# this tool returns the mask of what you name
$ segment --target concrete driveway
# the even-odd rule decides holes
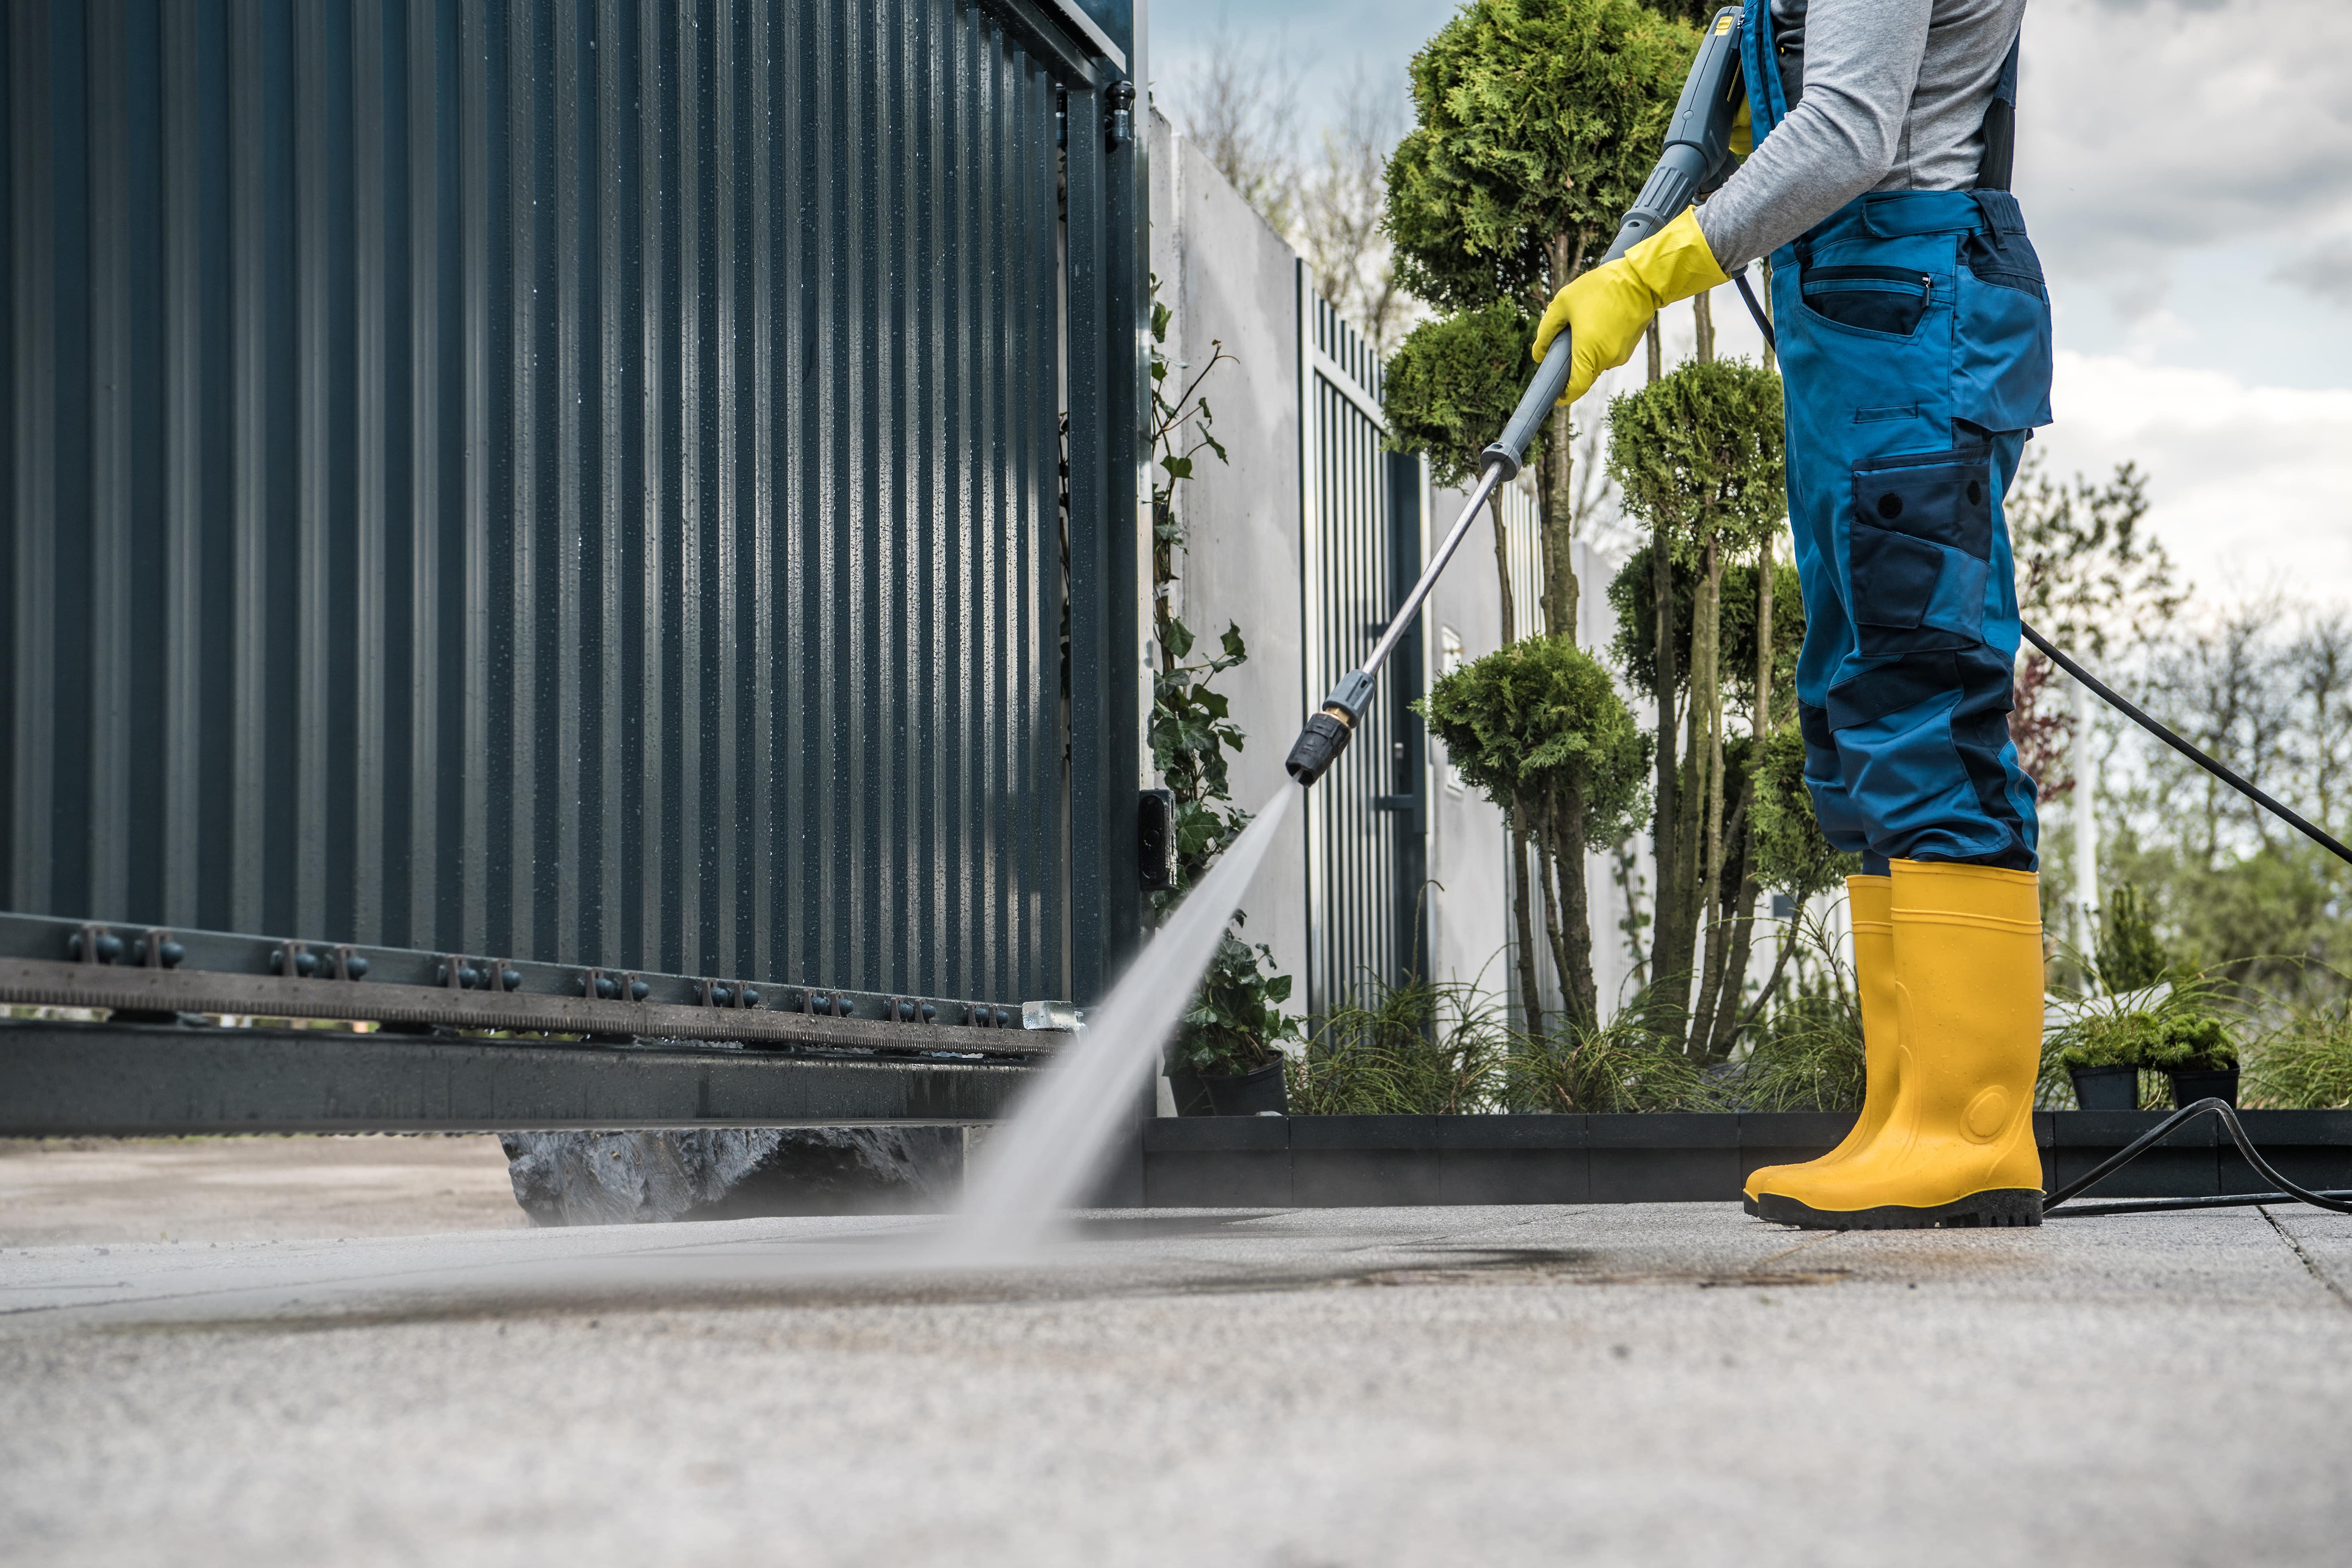
[[[2039,1231],[1819,1236],[1780,1230],[1713,1205],[1621,1207],[1169,1213],[1105,1216],[1043,1268],[944,1276],[906,1263],[925,1220],[802,1219],[332,1242],[10,1247],[0,1265],[0,1533],[12,1563],[1055,1564],[2343,1563],[2352,1544],[2352,1220],[2288,1210],[2053,1222]]]
[[[27,1140],[0,1139],[0,1255],[29,1247],[165,1240],[211,1242],[399,1236],[488,1228],[524,1229],[530,1222],[515,1199],[507,1161],[497,1136],[476,1134]]]

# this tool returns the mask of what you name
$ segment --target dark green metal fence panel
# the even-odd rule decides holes
[[[4,44],[0,461],[5,906],[13,910],[921,993],[1017,998],[1090,990],[1134,925],[1114,843],[1132,805],[1139,148],[1105,134],[1132,32],[1081,26],[1056,0],[10,0]],[[1064,668],[1065,611],[1087,656]]]
[[[1382,451],[1381,368],[1378,355],[1331,304],[1316,295],[1302,262],[1299,269],[1307,648],[1306,689],[1320,698],[1376,639],[1420,571],[1419,467]],[[1350,746],[1308,798],[1308,1007],[1319,1018],[1415,973],[1426,810],[1419,791],[1421,730],[1408,705],[1420,695],[1421,640],[1417,626],[1401,646],[1382,679],[1384,699],[1367,712]],[[1397,495],[1399,480],[1409,481],[1410,496]]]

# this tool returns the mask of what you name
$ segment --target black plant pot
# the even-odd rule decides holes
[[[2169,1072],[2175,1105],[2184,1108],[2202,1099],[2219,1098],[2235,1109],[2238,1103],[2240,1069],[2234,1067],[2225,1069],[2177,1070]]]
[[[1198,1074],[1189,1069],[1176,1068],[1166,1072],[1178,1117],[1209,1116],[1215,1113],[1205,1083]]]
[[[1232,1076],[1199,1074],[1196,1080],[1208,1101],[1208,1113],[1218,1115],[1252,1115],[1267,1112],[1287,1114],[1285,1061],[1278,1056],[1273,1062],[1246,1073]]]
[[[2133,1110],[2138,1109],[2138,1068],[2128,1067],[2070,1068],[2079,1106],[2084,1110]]]

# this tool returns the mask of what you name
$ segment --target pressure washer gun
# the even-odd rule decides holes
[[[1318,782],[1344,751],[1372,701],[1379,670],[1402,637],[1496,488],[1518,475],[1527,448],[1566,386],[1572,364],[1570,334],[1564,330],[1555,340],[1499,437],[1482,453],[1482,474],[1459,517],[1362,665],[1343,677],[1302,731],[1286,758],[1286,771],[1302,787]],[[1729,142],[1745,92],[1740,69],[1741,12],[1728,6],[1715,15],[1678,100],[1664,153],[1601,261],[1612,260],[1672,220],[1697,195],[1723,183],[1737,164]]]

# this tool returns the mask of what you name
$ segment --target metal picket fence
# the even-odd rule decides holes
[[[1381,369],[1378,355],[1329,302],[1316,295],[1302,263],[1298,273],[1305,585],[1305,704],[1310,710],[1377,637],[1422,564],[1423,480],[1420,460],[1382,450]],[[1316,1018],[1418,968],[1426,828],[1422,725],[1408,705],[1420,696],[1421,632],[1417,627],[1391,658],[1377,700],[1349,750],[1319,786],[1307,794],[1307,1009]]]

